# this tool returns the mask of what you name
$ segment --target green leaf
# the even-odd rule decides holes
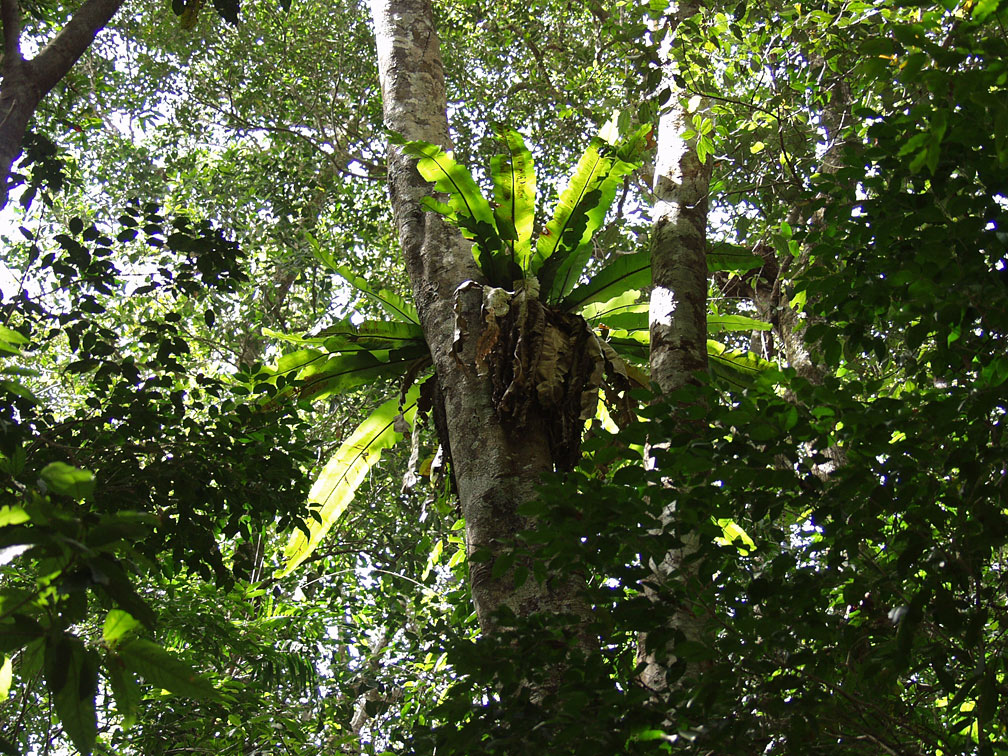
[[[709,272],[724,271],[734,271],[741,272],[762,267],[764,263],[763,259],[753,253],[747,248],[725,242],[716,242],[709,245],[706,258]]]
[[[111,687],[116,706],[116,711],[122,719],[122,725],[124,729],[128,729],[136,723],[138,709],[142,698],[142,693],[140,687],[132,674],[127,673],[121,660],[115,656],[111,656],[106,666],[107,678]]]
[[[400,398],[396,397],[381,405],[359,426],[324,467],[309,494],[309,503],[318,519],[312,517],[307,520],[308,534],[300,530],[292,535],[285,551],[286,564],[276,575],[282,577],[291,573],[313,552],[334,524],[342,515],[353,498],[357,489],[380,458],[383,451],[398,442],[403,435],[395,430],[396,417],[400,414]],[[406,422],[413,422],[420,386],[415,384],[406,395],[401,411]]]
[[[520,134],[511,130],[501,130],[500,135],[506,151],[491,158],[491,176],[494,186],[494,198],[496,205],[494,212],[497,227],[506,247],[510,249],[510,258],[524,274],[529,274],[532,260],[532,248],[531,243],[535,215],[536,177],[531,153],[526,147]]]
[[[28,343],[29,339],[19,332],[4,326],[0,326],[0,342],[14,347],[18,347]],[[14,353],[18,353],[20,349],[8,349]]]
[[[314,364],[324,363],[328,359],[328,355],[324,351],[313,349],[305,349],[289,353],[284,355],[279,359],[275,368],[276,375],[288,375],[292,376]]]
[[[77,749],[86,756],[91,753],[97,734],[97,721],[95,703],[98,681],[98,665],[95,653],[87,649],[79,638],[63,634],[46,645],[45,657],[46,683],[53,698],[53,702],[63,728]]]
[[[16,505],[0,506],[0,527],[21,524],[30,520],[30,518],[26,511],[21,507]]]
[[[589,243],[596,230],[600,228],[615,196],[617,187],[622,178],[637,168],[639,163],[621,159],[626,152],[625,145],[636,145],[643,137],[643,129],[624,143],[622,151],[598,138],[593,139],[576,166],[566,187],[561,193],[552,219],[537,242],[535,254],[530,269],[538,274],[546,302],[559,302],[570,293],[576,284],[590,255]]]
[[[59,461],[46,465],[40,472],[40,477],[49,491],[61,495],[65,495],[77,499],[82,499],[90,496],[94,489],[95,483],[94,476],[90,471],[77,468]]]
[[[323,249],[315,237],[310,233],[306,231],[304,233],[313,254],[319,261],[334,271],[338,272],[340,264],[329,250]]]
[[[9,694],[13,680],[13,671],[12,658],[5,656],[3,665],[0,668],[0,703],[9,696]]]
[[[12,652],[20,649],[39,639],[45,635],[45,628],[34,619],[24,614],[13,613],[11,617],[0,623],[0,652]],[[3,603],[1,614],[7,614],[24,605],[28,594],[19,593],[2,595]]]
[[[395,293],[384,289],[376,291],[371,287],[365,279],[357,274],[346,265],[337,265],[332,268],[336,272],[355,288],[379,306],[395,319],[402,322],[420,323],[414,306]]]
[[[493,210],[468,170],[453,159],[452,155],[436,145],[420,141],[412,141],[402,145],[404,153],[416,159],[418,171],[425,180],[433,182],[436,191],[447,193],[449,200],[448,206],[436,201],[424,203],[428,208],[442,214],[462,231],[464,237],[473,241],[473,256],[480,269],[493,285],[511,288],[513,280],[521,277],[521,271],[513,261],[505,258],[504,247]]]
[[[107,556],[99,555],[89,560],[86,564],[94,574],[102,576],[99,586],[116,604],[149,628],[153,628],[156,618],[152,609],[139,595],[134,588],[127,573],[116,559]]]
[[[592,325],[602,324],[610,328],[616,328],[623,327],[612,324],[613,319],[623,315],[632,315],[630,322],[634,325],[630,328],[636,328],[640,322],[640,316],[643,315],[644,328],[648,327],[648,316],[649,304],[645,301],[641,301],[642,291],[634,289],[624,292],[604,302],[596,302],[583,308],[580,313],[583,318]]]
[[[127,612],[119,609],[114,609],[109,611],[104,622],[103,629],[103,639],[106,644],[110,645],[114,645],[125,636],[130,634],[139,627],[142,626],[140,622]]]
[[[429,350],[424,342],[389,351],[377,350],[373,352],[364,350],[331,356],[323,363],[314,362],[306,366],[298,375],[300,382],[299,399],[315,401],[360,386],[383,380],[399,377],[407,373],[413,368],[429,360]]]
[[[1001,0],[976,0],[972,10],[972,16],[974,21],[981,23],[987,20],[990,16],[996,12],[1001,4]]]
[[[729,518],[720,518],[715,520],[717,525],[722,528],[723,538],[719,541],[724,545],[730,545],[734,544],[743,555],[756,548],[756,544],[744,529],[735,522]]]
[[[220,694],[209,680],[197,672],[186,662],[170,653],[159,645],[145,639],[133,638],[125,641],[118,647],[117,654],[124,664],[126,669],[138,673],[150,684],[178,695],[199,699],[221,699]]]
[[[324,337],[322,342],[327,350],[334,352],[342,351],[347,348],[388,350],[408,346],[420,346],[426,343],[422,328],[417,323],[405,322],[366,321],[357,325],[344,321],[322,331],[319,337]],[[346,347],[340,346],[344,342]]]
[[[747,331],[758,330],[763,331],[772,329],[771,323],[760,320],[740,315],[707,315],[707,325],[709,333],[717,333],[729,331]]]
[[[580,312],[589,305],[599,302],[605,302],[629,290],[646,288],[651,282],[650,255],[649,249],[638,253],[617,256],[607,264],[587,283],[572,290],[561,302],[560,308],[566,311]]]
[[[751,352],[743,352],[730,350],[727,346],[716,341],[708,340],[707,347],[709,362],[713,375],[730,385],[740,388],[745,388],[752,384],[753,380],[766,370],[776,366]]]

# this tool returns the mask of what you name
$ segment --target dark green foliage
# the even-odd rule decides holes
[[[96,743],[96,694],[100,677],[111,683],[121,715],[133,717],[138,705],[135,677],[178,694],[217,696],[212,683],[171,652],[143,637],[117,641],[115,652],[102,655],[87,626],[114,609],[126,611],[148,634],[157,629],[158,585],[196,574],[227,590],[234,582],[220,548],[221,539],[248,538],[278,521],[288,528],[299,520],[305,485],[299,462],[304,456],[303,430],[284,407],[265,407],[240,395],[235,383],[194,370],[193,348],[184,323],[194,301],[232,290],[242,280],[240,251],[217,228],[181,218],[169,224],[154,205],[132,203],[121,217],[116,241],[104,227],[74,218],[48,242],[23,229],[26,268],[35,265],[60,295],[5,302],[6,320],[18,330],[5,329],[6,366],[32,365],[34,374],[86,377],[61,403],[50,405],[8,380],[2,397],[3,439],[0,547],[16,547],[0,596],[0,655],[19,656],[19,678],[26,683],[32,678],[30,657],[44,658],[41,670],[60,722],[77,749],[87,754]],[[125,277],[117,265],[131,264],[122,249],[137,239],[151,251],[138,264],[148,281],[125,292]]]
[[[414,742],[418,753],[511,753],[916,754],[994,754],[1008,751],[1004,561],[1008,552],[1005,427],[1008,410],[1008,290],[1005,228],[1008,157],[1004,151],[1005,45],[1003,35],[963,19],[937,45],[915,26],[898,27],[872,50],[909,60],[894,83],[889,65],[868,57],[862,68],[888,90],[877,108],[860,109],[868,142],[849,149],[837,174],[817,177],[803,194],[823,215],[795,234],[808,253],[807,273],[797,282],[815,319],[807,332],[825,377],[816,385],[789,371],[765,374],[743,391],[689,386],[646,410],[647,421],[611,437],[602,434],[584,444],[588,456],[580,470],[545,484],[542,501],[523,509],[550,525],[527,535],[518,549],[588,576],[594,626],[606,655],[586,660],[562,622],[536,618],[501,640],[453,645],[450,658],[463,678],[439,710],[441,726]],[[642,632],[669,670],[669,690],[642,690],[635,645]],[[557,700],[530,701],[520,686],[526,675],[563,668]],[[654,585],[650,567],[689,542],[689,558],[667,581]],[[683,608],[706,621],[700,638],[687,640],[673,625]],[[652,443],[653,470],[639,462],[643,441]]]

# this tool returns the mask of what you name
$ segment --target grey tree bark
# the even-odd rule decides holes
[[[21,150],[26,129],[40,102],[67,73],[92,43],[96,35],[108,22],[122,5],[124,0],[88,0],[78,8],[64,27],[30,60],[24,59],[21,50],[21,13],[18,0],[1,0],[0,9],[3,25],[4,48],[2,64],[0,68],[0,106],[0,209],[6,205],[11,187],[10,171]]]
[[[585,615],[577,578],[554,575],[542,585],[532,578],[516,589],[511,571],[499,577],[492,576],[492,565],[516,533],[534,524],[517,514],[517,507],[535,496],[534,488],[542,473],[552,469],[547,430],[539,419],[532,419],[520,429],[507,427],[496,415],[489,381],[473,369],[479,324],[483,322],[482,295],[478,288],[462,286],[466,281],[483,281],[465,241],[437,215],[423,210],[419,200],[431,191],[411,160],[392,144],[387,157],[390,195],[401,245],[418,312],[430,350],[443,399],[450,454],[466,526],[472,596],[483,632],[496,630],[495,611],[504,606],[520,617],[539,612]],[[444,76],[430,0],[371,0],[386,127],[410,140],[421,140],[449,147]],[[471,337],[456,343],[456,325],[461,332],[472,329]]]
[[[711,160],[700,161],[694,139],[684,139],[683,134],[693,127],[693,115],[702,115],[706,105],[701,103],[698,113],[690,113],[682,95],[669,74],[664,83],[672,90],[672,97],[660,116],[653,188],[656,199],[653,222],[651,255],[652,283],[649,318],[651,379],[662,393],[670,393],[707,373],[707,288],[706,239]],[[690,572],[679,568],[695,547],[695,542],[687,535],[682,546],[651,562],[653,584],[657,586],[670,580],[673,574],[689,588]],[[666,662],[671,656],[671,648],[662,655],[647,652],[647,635],[640,638],[640,659],[646,665],[639,679],[651,690],[659,694],[669,688]],[[673,609],[670,625],[689,640],[698,640],[703,620],[686,604]],[[666,37],[670,46],[672,34],[681,22],[694,16],[699,10],[698,3],[690,1],[681,3],[671,11],[665,22],[670,27]],[[662,512],[662,528],[673,524],[677,515],[673,506]],[[685,676],[693,676],[697,670],[688,668]]]

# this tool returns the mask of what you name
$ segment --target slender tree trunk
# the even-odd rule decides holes
[[[494,611],[505,606],[521,618],[537,612],[584,614],[578,580],[562,575],[541,584],[532,578],[516,589],[510,571],[499,577],[492,576],[493,561],[518,532],[533,525],[517,513],[517,506],[533,498],[540,474],[553,469],[546,426],[534,418],[519,430],[504,426],[495,413],[489,380],[478,376],[473,368],[479,327],[483,320],[481,291],[463,283],[482,280],[466,242],[436,214],[424,211],[419,200],[431,191],[410,160],[393,144],[387,158],[391,200],[409,278],[442,393],[451,459],[466,526],[472,595],[483,632],[495,629]],[[444,76],[430,0],[371,0],[386,126],[409,140],[422,140],[448,147]],[[456,329],[472,336],[456,342]]]
[[[682,139],[681,134],[692,128],[691,114],[673,95],[673,101],[659,119],[654,185],[656,199],[652,236],[652,288],[650,304],[650,361],[652,381],[666,394],[696,379],[697,373],[707,373],[707,284],[706,237],[710,160],[700,163],[693,141]]]
[[[0,209],[6,205],[11,187],[10,171],[21,150],[26,129],[41,100],[69,71],[120,7],[124,0],[89,0],[79,7],[61,31],[32,60],[24,60],[20,47],[21,15],[18,0],[0,0],[0,14],[3,24],[4,48],[0,86]]]
[[[655,204],[651,247],[652,287],[650,306],[650,354],[651,378],[662,393],[671,393],[707,373],[707,289],[706,236],[711,160],[700,161],[694,140],[684,139],[682,135],[694,126],[684,98],[669,75],[665,83],[674,92],[659,121],[654,180]],[[689,582],[689,571],[680,569],[684,560],[695,548],[695,542],[686,536],[682,547],[666,553],[661,561],[652,563],[653,581],[657,586],[667,582],[675,572],[679,581]],[[662,656],[646,652],[647,636],[641,638],[641,660],[646,663],[640,679],[651,690],[660,693],[668,688],[665,663],[670,657],[670,649]],[[698,640],[702,621],[687,604],[676,608],[671,614],[671,627],[690,640]],[[680,23],[698,13],[697,3],[686,2],[679,5],[668,20],[670,27],[667,40]],[[673,506],[661,514],[663,529],[674,523],[676,516]],[[690,676],[697,671],[686,669],[686,675]]]

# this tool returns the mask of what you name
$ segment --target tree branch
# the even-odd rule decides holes
[[[73,15],[64,27],[42,50],[31,62],[40,99],[68,73],[70,69],[91,44],[97,34],[108,22],[122,5],[125,0],[87,0]]]
[[[21,61],[22,57],[20,48],[21,16],[18,0],[3,0],[0,4],[0,14],[2,18],[4,45],[4,53],[3,62],[5,68],[15,62]]]
[[[10,177],[12,167],[22,149],[22,144],[27,127],[40,101],[67,73],[93,41],[99,30],[103,28],[125,0],[88,0],[77,10],[66,24],[35,58],[24,63],[19,51],[20,17],[17,0],[0,0],[4,37],[3,79],[0,83],[0,180],[0,209],[6,205],[12,184]]]

